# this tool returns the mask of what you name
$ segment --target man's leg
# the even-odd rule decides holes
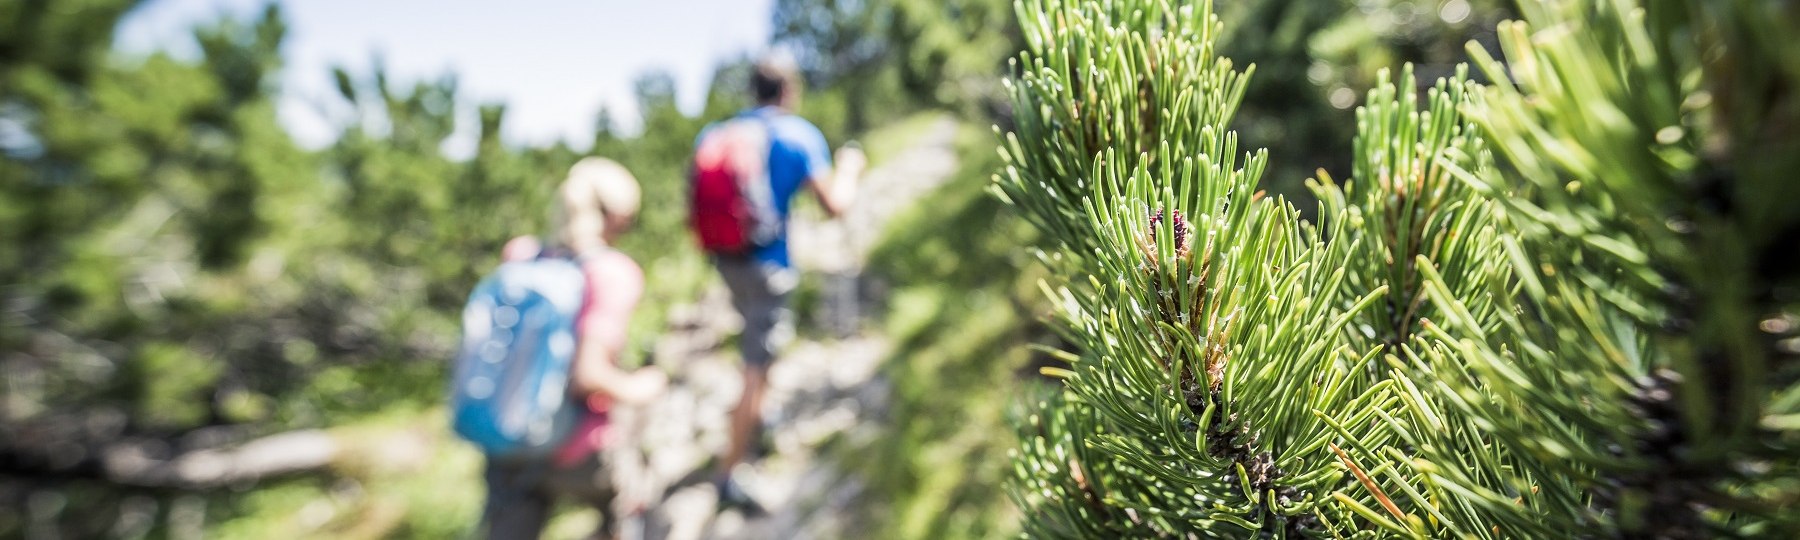
[[[786,303],[794,281],[790,270],[763,266],[749,259],[720,259],[719,267],[731,291],[734,305],[745,321],[741,342],[744,363],[743,386],[738,405],[731,414],[730,445],[718,463],[714,479],[722,485],[730,478],[731,470],[744,459],[760,428],[762,402],[767,386],[767,371],[777,352],[792,331]]]
[[[743,460],[755,438],[761,421],[761,410],[762,398],[767,386],[767,365],[746,365],[743,377],[743,388],[738,405],[732,412],[730,427],[730,445],[719,463],[718,477],[728,477],[732,469]]]

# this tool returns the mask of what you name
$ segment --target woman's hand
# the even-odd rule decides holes
[[[644,405],[663,395],[666,391],[669,383],[667,375],[659,369],[651,368],[642,368],[630,373],[628,382],[619,389],[621,393],[613,397],[632,405]]]

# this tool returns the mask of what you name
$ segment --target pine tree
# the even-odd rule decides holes
[[[1392,84],[1384,73],[1359,110],[1350,178],[1340,186],[1324,171],[1309,185],[1321,202],[1317,226],[1301,220],[1291,204],[1256,191],[1267,152],[1240,152],[1229,126],[1251,69],[1240,72],[1213,51],[1221,27],[1209,8],[1156,0],[1019,2],[1027,47],[1011,83],[1018,125],[1000,149],[1007,162],[995,190],[1044,233],[1039,257],[1056,278],[1045,286],[1067,344],[1064,388],[1022,421],[1013,493],[1032,536],[1323,537],[1626,537],[1793,536],[1798,518],[1780,510],[1799,499],[1795,317],[1799,214],[1783,196],[1797,189],[1780,175],[1800,153],[1794,126],[1797,53],[1775,38],[1798,25],[1778,3],[1700,4],[1555,1],[1523,5],[1526,22],[1501,25],[1507,65],[1469,48],[1491,85],[1472,84],[1463,70],[1429,88],[1420,107],[1410,67]]]
[[[1466,110],[1508,166],[1466,178],[1501,203],[1511,232],[1499,254],[1512,260],[1519,290],[1499,326],[1482,327],[1456,315],[1445,320],[1446,331],[1466,331],[1479,339],[1442,340],[1424,363],[1443,375],[1445,412],[1468,417],[1511,468],[1473,460],[1467,446],[1436,441],[1423,446],[1422,480],[1462,494],[1469,513],[1462,525],[1489,523],[1500,530],[1593,531],[1598,536],[1692,538],[1725,537],[1793,537],[1800,532],[1800,517],[1787,510],[1800,498],[1800,433],[1792,421],[1800,395],[1800,343],[1793,339],[1800,278],[1800,212],[1790,203],[1797,187],[1781,171],[1793,168],[1800,135],[1770,126],[1795,125],[1796,51],[1772,38],[1800,27],[1792,10],[1773,3],[1545,2],[1522,5],[1526,21],[1501,25],[1508,67],[1474,50],[1476,62],[1497,82]],[[1455,314],[1464,300],[1436,289],[1432,301]],[[1445,429],[1420,431],[1441,440]]]

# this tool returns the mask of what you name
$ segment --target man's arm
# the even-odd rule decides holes
[[[858,181],[866,165],[866,158],[861,150],[853,147],[845,147],[839,149],[834,160],[836,164],[822,174],[817,174],[807,181],[830,217],[837,217],[845,214],[854,203]]]

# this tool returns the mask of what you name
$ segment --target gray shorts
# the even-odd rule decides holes
[[[747,366],[766,367],[773,362],[779,351],[794,337],[793,316],[788,300],[798,283],[798,272],[792,269],[759,262],[750,257],[714,256],[713,261],[730,291],[733,305],[743,318],[744,326],[741,342],[742,355]]]

